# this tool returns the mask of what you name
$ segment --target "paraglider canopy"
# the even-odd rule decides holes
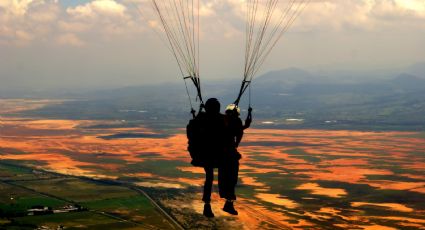
[[[237,97],[234,103],[237,108],[242,96],[250,86],[253,79],[268,56],[281,38],[288,30],[303,10],[311,0],[244,0],[239,4],[246,4],[245,12],[246,18],[245,51],[243,77],[240,89]],[[149,0],[157,18],[161,25],[162,33],[166,35],[166,44],[174,56],[186,85],[186,89],[192,109],[194,115],[192,103],[186,80],[190,79],[196,88],[197,95],[196,97],[200,102],[202,108],[203,103],[199,65],[199,58],[200,48],[199,44],[200,36],[200,9],[202,2],[199,0]]]
[[[194,113],[191,99],[187,85],[186,80],[190,79],[196,88],[197,94],[197,98],[201,104],[204,104],[201,91],[201,81],[199,71],[199,32],[200,28],[199,11],[200,4],[199,0],[151,0],[152,8],[156,14],[157,18],[166,37],[168,47],[176,60],[182,76],[185,81],[186,89],[192,109],[192,113]]]
[[[253,79],[277,43],[293,24],[304,9],[311,0],[246,0],[246,23],[245,46],[245,63],[242,83],[237,98],[234,103],[234,104],[238,105],[243,94],[250,86]]]

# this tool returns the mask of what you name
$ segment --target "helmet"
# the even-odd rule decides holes
[[[240,109],[237,105],[233,104],[229,104],[226,108],[226,112],[229,111],[236,111],[239,116],[240,114]]]

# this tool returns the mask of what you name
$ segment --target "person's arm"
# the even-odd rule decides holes
[[[244,132],[243,134],[244,126],[242,125],[242,121],[239,117],[237,120],[238,120],[238,124],[236,136],[236,148],[238,147],[242,139]]]
[[[246,117],[245,123],[243,127],[243,131],[244,130],[250,127],[252,120],[252,110],[254,110],[250,107],[249,106],[248,112],[247,119]]]

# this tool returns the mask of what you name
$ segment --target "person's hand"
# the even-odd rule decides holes
[[[252,119],[248,117],[245,121],[245,126],[248,127],[249,127],[252,121]]]
[[[252,122],[252,111],[253,111],[252,107],[249,107],[248,112],[247,118],[246,119],[246,123],[250,123],[248,125]]]

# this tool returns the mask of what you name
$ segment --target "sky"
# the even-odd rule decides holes
[[[26,88],[43,89],[118,87],[177,81],[181,80],[181,76],[172,55],[159,37],[149,25],[154,16],[147,0],[0,0],[0,89],[22,89]],[[310,70],[368,70],[400,68],[425,61],[425,0],[311,0],[311,2],[272,52],[259,73],[291,67],[295,67]],[[205,79],[241,79],[243,71],[245,27],[244,20],[245,0],[201,0],[201,42],[200,67],[201,77]]]

